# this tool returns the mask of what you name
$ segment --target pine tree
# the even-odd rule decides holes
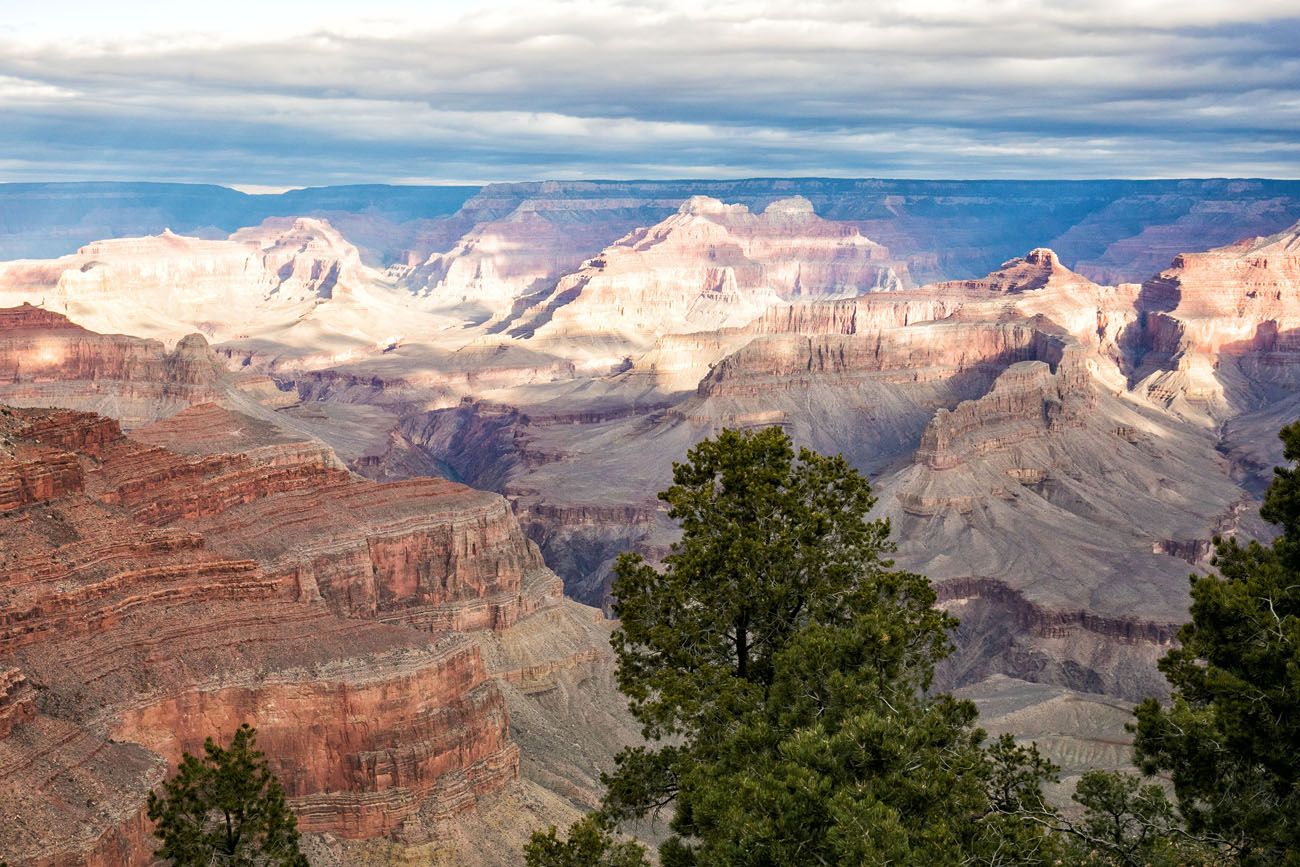
[[[620,686],[649,743],[619,755],[598,820],[610,825],[672,807],[672,836],[659,850],[663,867],[867,863],[1050,864],[1056,843],[1040,823],[1024,819],[1024,801],[1043,811],[1038,785],[1055,771],[1031,749],[1004,750],[1000,758],[984,749],[973,705],[947,696],[926,697],[935,663],[948,652],[952,619],[934,607],[936,596],[925,577],[892,568],[888,522],[868,518],[875,501],[868,482],[841,458],[795,449],[780,428],[752,432],[725,431],[691,450],[685,463],[674,465],[673,485],[661,494],[683,534],[658,570],[633,553],[619,559],[614,587],[621,624],[614,637]]]
[[[531,867],[651,867],[643,849],[632,841],[616,841],[598,816],[589,816],[574,824],[569,831],[567,840],[559,840],[555,826],[544,833],[535,833],[524,849],[526,862]]]
[[[1138,707],[1136,755],[1144,771],[1171,775],[1179,808],[1191,833],[1212,842],[1242,865],[1300,865],[1300,665],[1300,470],[1278,467],[1260,513],[1282,531],[1271,545],[1224,540],[1217,545],[1218,575],[1192,576],[1192,620],[1179,631],[1179,644],[1159,664],[1174,689],[1173,703],[1167,708],[1151,699]],[[1300,422],[1281,430],[1287,461],[1300,460]]]
[[[164,783],[162,794],[151,793],[148,800],[148,817],[156,823],[155,834],[163,843],[154,853],[177,867],[208,867],[215,864],[266,867],[308,867],[300,850],[296,819],[288,808],[284,790],[270,770],[264,754],[256,750],[256,730],[245,724],[235,733],[228,749],[207,738],[202,759],[185,752],[176,775]]]

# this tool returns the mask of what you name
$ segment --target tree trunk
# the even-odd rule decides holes
[[[749,650],[748,637],[748,614],[743,614],[735,620],[737,659],[737,676],[742,679],[747,679]]]

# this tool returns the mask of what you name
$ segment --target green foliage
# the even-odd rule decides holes
[[[950,651],[948,635],[955,621],[934,607],[935,594],[925,577],[893,569],[888,522],[867,519],[875,500],[867,481],[841,458],[795,449],[780,428],[747,433],[728,430],[690,450],[687,462],[674,466],[673,485],[661,495],[683,532],[659,571],[631,553],[618,560],[614,588],[621,625],[614,638],[620,686],[651,745],[624,751],[610,777],[600,821],[610,823],[648,816],[671,804],[673,836],[659,850],[663,867],[858,863],[997,864],[1052,863],[1055,843],[1041,824],[1020,814],[1025,799],[1041,806],[1039,787],[1055,770],[1035,753],[1004,742],[986,753],[973,705],[947,696],[925,697],[935,663]],[[553,845],[554,834],[534,837],[534,845]]]
[[[749,434],[729,431],[696,447],[674,471],[674,485],[661,495],[684,532],[659,571],[630,553],[616,567],[618,678],[650,744],[620,754],[601,811],[573,828],[568,841],[538,834],[528,849],[529,865],[641,864],[644,853],[608,833],[615,823],[672,807],[672,836],[659,850],[663,867],[823,864],[1083,864],[1128,867],[1300,864],[1300,606],[1300,469],[1279,467],[1260,514],[1282,530],[1274,544],[1219,542],[1216,574],[1192,578],[1192,618],[1160,665],[1175,690],[1169,707],[1149,700],[1138,707],[1135,754],[1143,771],[1172,779],[1175,803],[1162,785],[1128,774],[1094,771],[1083,776],[1074,795],[1083,817],[1070,821],[1044,801],[1042,787],[1058,770],[1037,753],[1006,736],[986,746],[971,705],[946,696],[926,696],[935,663],[947,653],[951,620],[934,608],[934,594],[924,578],[892,569],[887,523],[866,518],[874,502],[868,483],[839,459],[793,449],[786,435],[774,429]],[[1300,460],[1299,422],[1281,431],[1288,461]]]
[[[674,843],[672,863],[681,865],[940,864],[981,863],[1014,864],[1051,863],[1054,844],[1041,826],[1028,824],[1013,811],[999,812],[991,802],[994,768],[980,747],[982,733],[972,727],[974,707],[942,696],[933,701],[872,702],[834,722],[809,721],[787,732],[763,722],[749,722],[715,761],[687,766],[672,828],[680,836]],[[1031,787],[1036,791],[1042,779],[1035,777]]]
[[[618,842],[603,826],[599,817],[589,816],[576,823],[570,828],[568,839],[564,841],[558,840],[556,828],[552,826],[546,833],[535,833],[524,850],[527,867],[651,867],[643,849],[633,842]]]
[[[1138,707],[1136,754],[1144,771],[1170,773],[1179,808],[1191,832],[1213,842],[1243,865],[1300,865],[1300,704],[1300,470],[1279,467],[1260,514],[1282,529],[1273,545],[1227,541],[1218,544],[1216,562],[1220,574],[1192,577],[1192,621],[1179,631],[1180,645],[1165,656],[1159,665],[1174,688],[1174,700],[1168,708],[1149,700]],[[1300,425],[1286,426],[1281,433],[1288,461],[1300,460]]]
[[[682,528],[682,537],[657,571],[635,554],[626,554],[616,563],[614,589],[621,626],[614,636],[621,686],[649,738],[691,734],[754,704],[775,679],[775,657],[797,631],[808,626],[842,627],[862,617],[886,621],[897,631],[891,651],[880,663],[894,666],[900,685],[928,686],[931,663],[948,647],[946,631],[954,622],[933,608],[934,593],[923,577],[889,571],[889,523],[865,519],[875,501],[868,482],[842,459],[801,450],[797,460],[790,440],[778,427],[750,433],[727,430],[689,451],[687,463],[674,465],[674,485],[659,495]]]
[[[1084,864],[1113,865],[1117,867],[1185,867],[1225,863],[1219,850],[1194,838],[1185,831],[1175,808],[1159,783],[1145,783],[1136,775],[1114,772],[1092,771],[1082,777],[1072,798],[1084,808],[1084,818],[1077,823],[1064,823],[1062,830],[1073,837],[1074,861]]]
[[[284,790],[269,769],[263,754],[256,750],[256,731],[245,724],[236,732],[228,749],[206,739],[203,759],[185,753],[175,776],[163,784],[162,794],[150,793],[147,816],[156,823],[155,834],[163,843],[154,854],[179,867],[208,867],[215,864],[278,867],[306,867],[307,861],[300,851],[296,820],[287,805]]]

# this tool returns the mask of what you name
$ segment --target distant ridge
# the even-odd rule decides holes
[[[216,185],[112,182],[0,184],[0,259],[57,257],[99,239],[172,232],[216,238],[274,216],[325,217],[357,247],[368,265],[415,264],[450,249],[477,226],[499,220],[539,218],[554,224],[547,233],[598,240],[591,254],[632,228],[655,225],[693,196],[706,196],[759,211],[776,200],[802,195],[821,218],[846,222],[903,258],[916,283],[981,276],[1028,249],[1050,245],[1066,266],[1102,283],[1145,280],[1183,250],[1216,247],[1247,236],[1267,236],[1300,221],[1300,180],[1233,179],[1133,180],[936,180],[811,178],[532,181],[472,186],[393,186],[377,184],[315,187],[274,194],[247,194]]]
[[[47,258],[71,253],[84,244],[107,238],[157,234],[168,228],[177,233],[217,238],[275,216],[330,216],[336,214],[370,215],[390,223],[405,223],[452,214],[481,188],[474,186],[425,186],[349,185],[297,189],[278,194],[248,194],[218,185],[140,182],[0,183],[0,259]]]

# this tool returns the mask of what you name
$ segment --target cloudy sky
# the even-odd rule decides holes
[[[274,187],[351,182],[419,182],[598,177],[871,176],[898,177],[1300,177],[1300,9],[1295,0],[826,0],[645,2],[537,0],[528,3],[246,0],[195,3],[155,0],[0,0],[0,181],[100,179],[182,180]]]

